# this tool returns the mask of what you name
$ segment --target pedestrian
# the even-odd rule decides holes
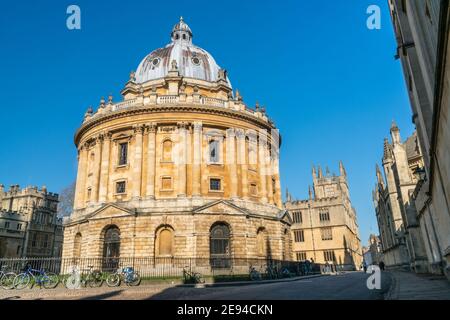
[[[381,261],[380,260],[379,265],[380,270],[384,271],[385,267],[385,265],[383,261]]]
[[[365,261],[364,260],[362,264],[363,268],[365,274],[367,271],[367,265]]]

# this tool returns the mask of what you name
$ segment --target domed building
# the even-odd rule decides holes
[[[208,52],[192,44],[193,32],[182,18],[173,28],[169,45],[152,52],[143,59],[122,90],[123,101],[113,102],[111,95],[106,102],[103,98],[96,112],[89,108],[80,127],[75,134],[75,144],[78,150],[78,169],[73,215],[65,220],[63,258],[93,257],[173,258],[182,257],[215,259],[242,258],[265,258],[291,260],[290,216],[282,207],[278,166],[279,138],[274,124],[259,105],[252,109],[246,106],[238,92],[234,92],[225,70],[220,67]]]

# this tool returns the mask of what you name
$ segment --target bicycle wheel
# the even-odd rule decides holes
[[[65,285],[67,289],[79,289],[81,286],[81,278],[79,275],[75,274],[70,274],[72,275],[68,276],[64,282]]]
[[[141,280],[140,275],[136,272],[129,278],[131,278],[129,283],[128,281],[128,285],[133,286],[138,286],[140,284]]]
[[[12,272],[4,274],[5,275],[1,278],[1,282],[0,284],[3,289],[9,290],[14,288],[14,280],[16,276],[16,274]]]
[[[106,279],[106,282],[109,287],[116,287],[120,285],[120,275],[117,273],[112,273],[114,274],[109,274]]]
[[[46,273],[42,278],[41,280],[44,287],[44,288],[48,289],[52,289],[56,287],[59,283],[60,282],[59,277],[59,276],[53,273]]]
[[[95,271],[93,271],[88,277],[87,282],[88,282],[90,287],[95,288],[102,286],[103,282],[103,277],[101,272],[97,270]]]
[[[19,290],[23,289],[29,285],[31,280],[31,276],[29,274],[25,273],[21,273],[16,276],[13,281],[13,287]]]

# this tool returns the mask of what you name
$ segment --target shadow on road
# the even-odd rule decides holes
[[[109,292],[97,295],[81,298],[78,300],[101,300],[109,298],[116,296],[118,296],[124,291],[122,290],[117,290],[115,291]]]

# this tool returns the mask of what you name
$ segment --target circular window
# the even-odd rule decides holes
[[[154,58],[151,63],[152,63],[153,66],[157,66],[159,64],[160,60],[160,58]]]
[[[197,57],[193,57],[192,59],[192,63],[195,65],[200,65],[200,59]]]

